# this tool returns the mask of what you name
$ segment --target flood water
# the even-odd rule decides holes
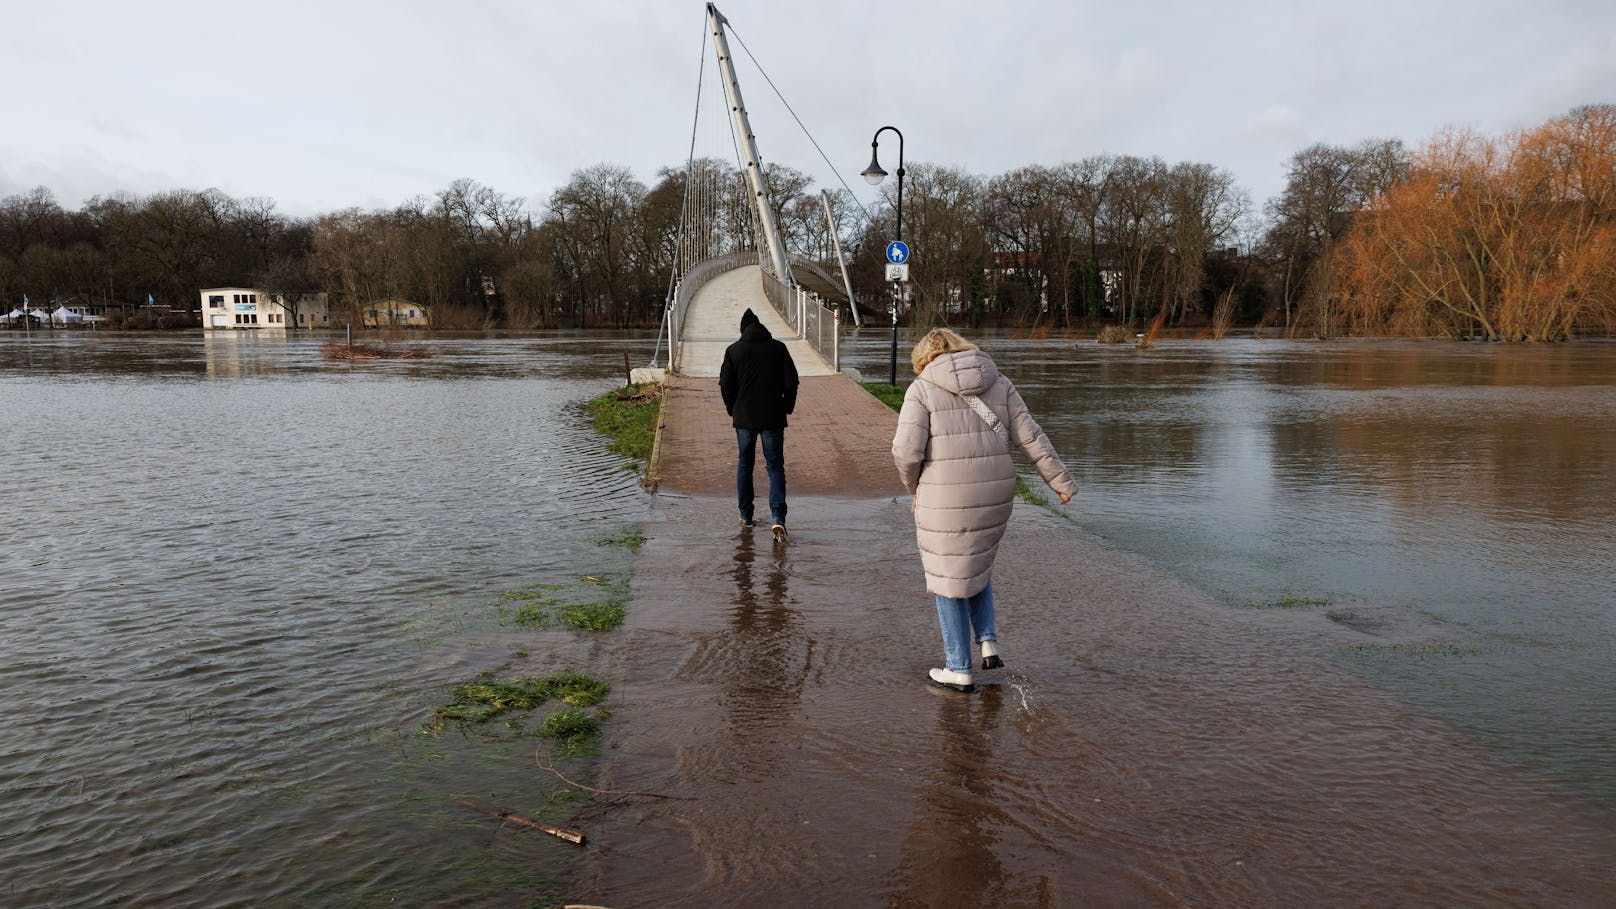
[[[570,846],[491,836],[489,819],[454,802],[465,793],[535,817],[558,809],[533,788],[532,735],[418,733],[450,687],[488,669],[512,675],[592,668],[609,643],[573,632],[512,629],[500,593],[529,585],[626,574],[634,556],[601,541],[650,517],[647,500],[589,427],[581,403],[621,380],[622,352],[650,359],[644,336],[426,337],[431,360],[330,363],[308,337],[0,333],[0,461],[6,468],[0,526],[8,560],[0,597],[0,695],[11,708],[0,758],[0,904],[26,906],[529,905],[574,857]],[[1253,618],[1351,627],[1368,642],[1324,650],[1320,657],[1598,813],[1616,811],[1616,583],[1616,347],[1240,341],[1134,348],[985,338],[1084,486],[1072,514],[1077,525]],[[937,724],[958,776],[984,744],[943,704]],[[845,361],[884,376],[885,338],[851,341]],[[852,735],[842,771],[852,778],[880,764]],[[901,847],[933,856],[924,824]],[[1052,749],[1035,728],[1018,748]],[[990,697],[979,709],[1015,713]]]
[[[1547,771],[1586,798],[1616,809],[1616,343],[1544,346],[1409,342],[1162,341],[1149,350],[1087,342],[1014,340],[990,335],[978,340],[1013,380],[1084,489],[1070,514],[1082,527],[1234,606],[1306,612],[1371,633],[1372,642],[1334,655],[1365,677],[1503,753]],[[890,370],[885,337],[855,342],[849,362],[882,382]],[[906,344],[899,343],[900,379],[908,377]]]
[[[606,454],[580,403],[620,381],[623,350],[648,359],[649,344],[615,337],[428,338],[432,359],[333,364],[320,357],[319,340],[242,334],[157,336],[0,334],[0,524],[6,555],[0,598],[0,697],[8,706],[0,762],[0,906],[254,906],[487,905],[542,892],[573,845],[519,849],[489,836],[494,819],[455,802],[464,793],[531,817],[546,813],[545,793],[533,793],[533,737],[417,733],[452,687],[490,669],[511,676],[590,669],[589,644],[575,632],[512,629],[499,595],[533,584],[627,575],[632,554],[597,542],[641,521],[645,499],[619,457]]]

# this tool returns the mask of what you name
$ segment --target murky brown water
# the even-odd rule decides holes
[[[0,593],[0,694],[14,707],[0,757],[0,904],[29,906],[528,905],[579,855],[571,846],[493,830],[451,797],[474,792],[522,813],[545,814],[552,783],[531,771],[532,738],[415,734],[448,687],[488,668],[515,673],[601,666],[616,687],[602,785],[683,795],[693,803],[629,800],[590,819],[584,873],[602,895],[665,894],[649,905],[803,905],[833,894],[849,905],[1597,905],[1612,894],[1608,856],[1616,852],[1616,621],[1612,607],[1616,349],[1601,345],[1536,348],[1240,342],[1133,350],[988,340],[1084,483],[1075,530],[1035,513],[1011,535],[999,582],[1009,673],[975,700],[940,697],[917,683],[938,646],[899,505],[792,503],[797,542],[782,554],[738,538],[723,504],[668,499],[651,509],[587,426],[577,404],[617,380],[623,348],[647,359],[650,342],[566,337],[432,338],[433,360],[331,365],[305,339],[0,335],[0,461],[9,471],[0,523],[10,561]],[[502,626],[500,591],[629,567],[597,538],[649,519],[628,628],[605,640]],[[852,344],[851,362],[884,373],[885,351],[869,340]]]
[[[1020,508],[995,571],[1004,672],[980,674],[977,695],[936,690],[922,681],[940,657],[935,612],[923,591],[904,502],[812,499],[793,504],[793,543],[780,549],[737,527],[724,497],[660,501],[635,576],[635,608],[614,656],[620,695],[602,785],[665,797],[631,797],[588,821],[598,846],[587,853],[574,889],[580,901],[611,906],[1320,906],[1595,906],[1616,897],[1616,817],[1529,767],[1496,754],[1451,725],[1408,706],[1330,657],[1374,637],[1299,613],[1227,607],[1037,508]]]
[[[1290,343],[1277,341],[1163,342],[1150,351],[1085,342],[1017,341],[989,337],[982,342],[1012,377],[1085,488],[1074,516],[1080,526],[1234,606],[1288,609],[1374,631],[1374,640],[1336,655],[1357,673],[1513,757],[1532,762],[1593,801],[1616,809],[1616,390],[1616,343],[1534,346],[1401,342]],[[884,338],[854,344],[853,364],[885,377]]]
[[[6,554],[0,590],[0,697],[8,706],[0,762],[0,906],[214,906],[529,905],[575,847],[491,837],[491,819],[454,803],[454,793],[472,793],[524,814],[544,815],[551,784],[534,781],[531,736],[507,742],[416,733],[451,687],[489,669],[511,675],[591,668],[590,644],[567,632],[528,632],[502,625],[501,591],[628,570],[628,553],[595,542],[643,519],[644,497],[589,427],[580,402],[619,381],[623,349],[648,357],[649,344],[615,338],[433,338],[431,360],[329,364],[318,355],[318,340],[243,335],[164,337],[0,334],[0,526]]]

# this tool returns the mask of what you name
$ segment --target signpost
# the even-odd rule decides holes
[[[902,297],[902,285],[909,280],[909,267],[910,249],[906,243],[900,239],[891,241],[886,247],[885,252],[886,259],[885,276],[887,281],[892,283],[892,303],[891,307],[892,327],[892,362],[889,380],[890,384],[896,385],[896,345],[899,308]]]

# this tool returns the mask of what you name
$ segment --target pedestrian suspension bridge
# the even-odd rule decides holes
[[[802,377],[837,375],[841,369],[840,345],[845,320],[858,318],[840,246],[838,226],[829,193],[820,192],[826,234],[822,235],[834,260],[825,266],[800,253],[789,252],[781,221],[781,200],[772,197],[769,181],[741,92],[729,43],[732,27],[714,5],[708,4],[697,97],[675,255],[658,343],[649,370],[639,370],[636,379],[659,377],[663,372],[691,378],[717,377],[726,347],[738,338],[741,314],[750,307],[774,336],[786,343]],[[703,97],[712,90],[707,77],[707,41],[714,49],[723,99]],[[705,155],[721,145],[734,152],[734,168],[722,158]],[[703,116],[717,102],[728,108],[726,117]]]

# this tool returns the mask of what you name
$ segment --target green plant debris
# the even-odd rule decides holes
[[[452,691],[454,702],[434,708],[432,724],[422,731],[435,735],[451,720],[463,723],[484,723],[511,712],[532,710],[553,699],[575,708],[587,707],[602,702],[609,691],[609,685],[586,674],[565,673],[539,678],[525,678],[502,682],[494,680],[491,674],[485,672],[477,681],[456,686]]]
[[[662,393],[661,384],[650,383],[617,388],[590,401],[588,407],[594,428],[610,439],[608,450],[642,462],[649,460],[652,452]]]
[[[540,730],[543,735],[561,740],[570,741],[594,734],[599,729],[599,721],[593,716],[581,709],[574,708],[557,711],[546,717]]]
[[[566,626],[577,630],[604,631],[613,629],[621,625],[626,613],[626,604],[622,599],[613,598],[600,602],[562,604],[559,611],[560,619]]]
[[[516,610],[511,616],[510,623],[521,626],[547,627],[555,623],[555,611],[563,602],[553,594],[558,589],[564,589],[557,585],[533,585],[516,591],[507,591],[501,594],[500,601],[516,604]]]
[[[875,382],[862,382],[861,385],[871,394],[895,411],[900,409],[909,383],[901,383],[897,385]]]
[[[614,535],[598,539],[597,544],[605,546],[619,546],[635,552],[644,544],[646,538],[643,530],[639,526],[625,529]]]
[[[500,599],[502,603],[515,605],[514,611],[505,611],[505,624],[546,629],[559,624],[576,630],[591,631],[608,631],[621,625],[626,615],[629,587],[627,575],[592,576],[581,576],[580,583],[590,585],[587,589],[554,584],[535,584],[521,589],[502,593]]]

